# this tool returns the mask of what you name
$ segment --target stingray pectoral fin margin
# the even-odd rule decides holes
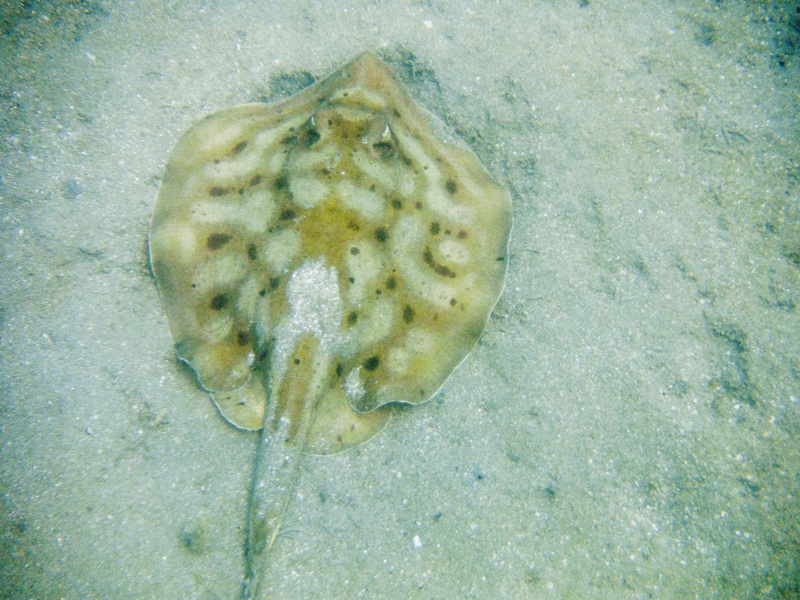
[[[262,428],[267,400],[267,392],[260,378],[254,373],[243,386],[230,391],[216,392],[209,392],[210,397],[224,419],[236,428],[249,431],[256,431]]]
[[[383,430],[391,419],[395,407],[386,405],[370,412],[360,413],[352,410],[342,389],[338,387],[331,387],[325,394],[320,403],[306,444],[305,453],[313,455],[329,455],[339,453],[365,442]]]
[[[313,455],[329,455],[339,453],[367,441],[384,429],[392,417],[393,407],[386,405],[367,413],[360,413],[351,409],[344,394],[340,389],[335,388],[329,390],[320,403],[304,452]],[[261,430],[267,401],[267,394],[261,379],[254,375],[243,387],[227,392],[209,392],[210,397],[225,420],[236,428],[249,431]]]

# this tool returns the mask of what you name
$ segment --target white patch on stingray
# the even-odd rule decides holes
[[[367,393],[360,377],[360,367],[357,368],[349,372],[344,382],[344,387],[345,395],[351,403],[356,403]]]
[[[324,259],[314,260],[307,259],[292,274],[287,284],[286,293],[291,313],[276,327],[276,341],[274,350],[273,375],[273,385],[280,381],[286,369],[289,358],[301,336],[308,334],[317,339],[324,354],[331,355],[336,349],[339,339],[339,327],[343,317],[344,308],[339,292],[337,270],[333,267],[326,267]]]

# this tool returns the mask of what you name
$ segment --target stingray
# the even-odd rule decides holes
[[[509,192],[493,181],[476,156],[412,99],[386,65],[367,52],[334,73],[290,97],[274,103],[236,106],[208,115],[185,132],[169,156],[157,196],[149,234],[150,259],[179,359],[189,365],[225,420],[241,430],[261,430],[248,505],[242,598],[257,597],[263,569],[292,497],[303,454],[335,454],[368,440],[386,426],[397,404],[418,404],[431,398],[476,343],[504,286],[511,219]]]

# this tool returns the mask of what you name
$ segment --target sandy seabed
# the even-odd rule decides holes
[[[338,67],[366,48],[382,54],[420,101],[466,141],[513,197],[515,221],[506,289],[478,346],[431,402],[401,413],[380,436],[348,453],[305,461],[297,495],[265,576],[265,598],[792,598],[800,596],[800,15],[795,3],[542,1],[132,2],[88,1],[6,3],[0,10],[0,202],[2,206],[0,299],[0,596],[10,598],[234,598],[241,580],[244,515],[256,437],[227,427],[176,357],[145,250],[148,222],[166,156],[183,131],[205,113],[241,103],[273,99]]]

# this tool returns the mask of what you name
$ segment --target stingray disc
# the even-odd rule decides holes
[[[298,339],[318,338],[318,405],[307,447],[311,452],[330,453],[369,439],[388,419],[387,403],[420,403],[430,398],[475,344],[504,285],[511,212],[509,193],[493,181],[472,152],[436,136],[430,115],[415,103],[381,60],[367,53],[305,90],[277,103],[244,105],[215,112],[188,129],[171,153],[159,190],[150,228],[150,256],[179,358],[189,364],[225,419],[240,429],[260,429],[270,393],[278,403],[293,401],[281,396],[298,363]],[[314,311],[323,311],[326,325],[291,326]]]

